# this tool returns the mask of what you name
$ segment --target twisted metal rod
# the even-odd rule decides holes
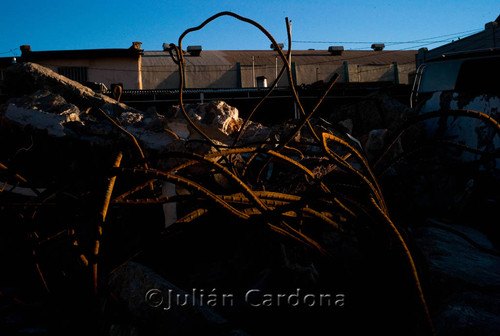
[[[96,110],[99,111],[100,115],[104,117],[106,119],[115,127],[122,133],[132,140],[140,156],[143,161],[144,166],[147,170],[148,166],[144,153],[135,136],[126,130],[115,121],[114,119],[107,115],[107,113],[100,108]]]
[[[179,37],[178,46],[171,44],[170,54],[179,67],[179,96],[180,108],[188,122],[203,138],[215,148],[218,152],[201,156],[182,154],[189,161],[175,167],[168,172],[155,171],[148,169],[128,169],[121,168],[120,172],[128,172],[137,173],[157,179],[162,179],[194,190],[241,219],[248,220],[255,211],[267,210],[275,206],[280,207],[271,210],[276,214],[294,215],[286,210],[290,203],[269,205],[262,194],[252,190],[232,172],[220,164],[212,162],[209,158],[224,157],[235,154],[248,153],[255,155],[259,153],[269,155],[268,159],[275,158],[282,160],[299,168],[309,177],[316,181],[326,195],[330,194],[340,196],[334,198],[333,204],[342,207],[349,213],[356,217],[355,212],[341,202],[345,201],[364,210],[364,206],[334,190],[333,192],[307,168],[298,162],[279,153],[300,129],[307,125],[318,143],[322,146],[327,156],[339,166],[356,175],[368,186],[371,192],[370,199],[373,204],[371,209],[365,209],[371,215],[373,211],[384,219],[380,222],[387,222],[399,239],[404,250],[408,257],[424,307],[426,308],[418,277],[411,255],[401,235],[388,216],[385,204],[378,183],[363,156],[355,149],[337,137],[323,135],[322,139],[316,134],[309,121],[321,102],[333,85],[336,79],[332,80],[330,86],[311,113],[306,114],[297,94],[293,81],[291,71],[291,64],[272,36],[260,25],[254,21],[230,12],[221,12],[204,21],[201,25],[188,29]],[[222,16],[230,16],[253,25],[259,29],[270,39],[282,60],[284,65],[282,70],[286,70],[293,96],[303,117],[299,126],[294,129],[292,136],[282,139],[277,150],[271,150],[264,148],[234,148],[245,127],[241,127],[236,139],[233,143],[233,149],[223,150],[217,145],[192,122],[185,109],[183,101],[184,75],[184,58],[182,50],[182,40],[189,33],[201,29],[210,22]],[[234,201],[245,202],[244,198],[234,195],[217,195],[195,182],[173,173],[196,163],[201,163],[217,169],[233,180],[243,189],[245,198],[257,205],[257,208],[251,208],[241,211],[228,204]],[[266,223],[270,228],[279,233],[297,240],[306,245],[313,247],[325,255],[329,254],[319,244],[281,219],[278,224]],[[330,150],[327,144],[327,139],[337,143],[348,149],[352,154],[360,160],[369,176],[353,168],[346,160]],[[319,211],[305,206],[297,210],[304,212],[332,225],[336,224],[333,220]],[[210,210],[201,207],[177,221],[178,223],[189,222],[205,214]],[[253,113],[274,88],[278,81],[274,82],[268,93],[254,109]],[[287,19],[287,32],[290,40],[289,24]],[[301,203],[305,202],[304,197],[295,201]],[[268,212],[264,217],[271,219]]]
[[[302,121],[291,133],[285,140],[281,141],[276,149],[276,152],[280,152],[284,148],[286,148],[288,143],[296,136],[305,125],[308,125],[310,131],[313,136],[318,143],[322,143],[319,137],[310,123],[310,119],[315,113],[327,95],[333,87],[339,77],[339,73],[335,73],[330,80],[328,88],[325,91],[320,99],[310,113],[306,117],[305,113],[302,108],[303,116]],[[258,176],[260,176],[270,162],[269,158],[263,165],[260,171]],[[298,97],[294,90],[294,92],[298,101]]]
[[[229,16],[250,24],[258,28],[271,41],[279,55],[285,67],[294,99],[302,115],[306,115],[295,88],[292,75],[291,64],[272,35],[261,25],[255,21],[250,19],[228,11],[224,11],[216,14],[206,20],[198,26],[188,29],[181,34],[178,41],[178,46],[170,43],[171,49],[175,50],[178,59],[173,58],[178,65],[179,69],[179,101],[181,110],[190,125],[204,138],[212,145],[215,145],[212,140],[197,127],[190,119],[185,110],[183,102],[183,96],[184,78],[183,74],[184,62],[184,57],[182,51],[182,41],[184,37],[190,33],[201,29],[213,20],[223,16]],[[289,45],[291,44],[291,36],[289,23],[287,18],[287,30]],[[312,133],[315,133],[310,123],[306,122]],[[214,147],[218,150],[218,147]]]
[[[115,170],[119,173],[127,173],[138,174],[164,180],[180,185],[189,189],[193,189],[201,194],[214,201],[218,205],[227,210],[231,213],[239,218],[244,220],[249,219],[249,216],[243,213],[230,205],[213,192],[197,183],[184,177],[171,173],[154,170],[150,169],[136,168],[122,168]]]
[[[376,198],[382,209],[386,212],[388,211],[387,207],[384,200],[380,186],[367,161],[365,157],[355,148],[342,139],[332,134],[323,133],[323,140],[324,146],[328,154],[339,164],[344,168],[358,176],[370,189],[374,194]],[[363,174],[358,170],[353,167],[345,160],[337,154],[329,149],[328,145],[326,143],[326,139],[332,140],[346,148],[350,150],[362,164],[368,173],[368,177]]]
[[[182,51],[180,44],[179,43],[179,47],[172,43],[170,46],[171,49],[175,50],[177,57],[177,61],[173,56],[171,52],[172,57],[178,66],[179,80],[179,106],[184,117],[190,126],[218,151],[220,147],[216,145],[214,141],[199,128],[191,119],[185,109],[183,100],[184,78],[184,59]]]
[[[307,123],[310,126],[310,120],[324,100],[335,84],[339,77],[339,73],[335,73],[330,80],[327,88],[324,92],[322,96],[316,104],[310,113],[306,116],[304,115],[301,122],[291,133],[285,140],[280,143],[276,151],[281,151],[300,131]],[[321,143],[321,140],[312,127],[310,127],[311,132],[314,137],[318,143]]]
[[[377,209],[380,214],[382,218],[388,225],[391,230],[392,234],[396,237],[397,241],[402,249],[405,257],[407,258],[408,264],[410,268],[417,292],[419,299],[420,304],[427,322],[427,326],[431,334],[434,335],[434,327],[430,312],[427,304],[422,287],[418,273],[413,257],[403,237],[398,229],[387,214],[377,203],[375,199],[371,198],[372,205]]]
[[[170,157],[179,157],[186,158],[192,161],[196,161],[207,165],[210,167],[214,168],[232,181],[236,184],[242,189],[244,194],[256,204],[259,209],[265,212],[269,209],[250,188],[250,187],[234,174],[225,167],[220,164],[216,162],[212,161],[205,157],[195,153],[179,152],[169,152],[167,155]]]
[[[237,143],[242,135],[245,129],[247,124],[261,105],[271,94],[277,86],[282,77],[285,72],[287,66],[284,62],[279,74],[267,92],[260,100],[250,113],[240,128],[233,142],[231,147],[234,147]],[[288,39],[288,43],[287,58],[290,59],[291,55],[291,36],[290,23],[288,19],[289,18],[285,18],[287,30]]]
[[[117,176],[115,175],[108,178],[108,185],[104,196],[104,200],[103,205],[100,212],[97,227],[96,238],[94,244],[92,266],[92,277],[94,293],[97,293],[98,289],[98,259],[103,231],[103,225],[105,222],[111,198],[112,193],[114,188]],[[114,160],[113,168],[117,168],[120,166],[123,155],[120,151]]]

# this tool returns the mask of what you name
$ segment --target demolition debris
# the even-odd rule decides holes
[[[266,126],[251,120],[256,108],[246,119],[241,118],[237,109],[222,101],[185,105],[182,97],[183,37],[222,16],[229,16],[256,26],[277,46],[273,37],[255,21],[225,11],[210,18],[200,26],[187,30],[169,50],[179,67],[180,85],[179,104],[166,110],[136,110],[33,63],[19,63],[8,69],[5,80],[10,99],[0,107],[1,147],[0,156],[2,239],[7,285],[15,283],[23,289],[39,287],[50,297],[49,319],[43,322],[42,330],[88,334],[100,329],[111,335],[190,334],[301,334],[334,328],[342,334],[381,330],[390,334],[432,334],[435,316],[439,332],[444,335],[449,322],[445,302],[449,297],[436,301],[430,285],[442,281],[453,284],[456,292],[463,290],[452,271],[434,263],[432,252],[421,256],[418,246],[437,246],[442,236],[429,237],[433,220],[418,228],[419,237],[416,241],[410,228],[432,206],[420,199],[420,209],[406,199],[426,192],[421,186],[423,164],[437,165],[432,155],[417,164],[410,159],[421,134],[418,125],[425,117],[415,117],[407,107],[382,94],[358,103],[365,104],[376,98],[384,116],[374,125],[361,124],[360,107],[344,107],[341,120],[316,118],[314,113],[336,81],[335,75],[311,112],[304,109],[292,86],[290,90],[301,113],[300,118]],[[232,293],[231,305],[200,305],[195,295],[188,294],[195,287],[199,293]],[[303,305],[264,305],[264,300],[295,292],[306,293]],[[324,293],[343,293],[342,309],[333,305],[308,305],[312,297],[319,300]],[[164,292],[186,300],[190,305],[170,305],[168,309],[156,309]],[[284,64],[276,84],[285,73],[290,76],[290,50],[275,49]],[[451,115],[476,117],[500,130],[494,119],[474,112],[447,112]],[[499,295],[488,291],[497,274],[485,274],[481,294]],[[448,196],[451,210],[458,195],[466,202],[465,190],[460,188]],[[487,246],[488,263],[499,264],[494,246]],[[474,320],[483,331],[489,331],[498,319],[486,326]],[[463,171],[453,176],[460,183],[466,176]],[[251,295],[254,305],[244,304]],[[44,303],[43,294],[34,298]],[[430,263],[431,277],[425,271]],[[439,223],[440,230],[451,231]]]

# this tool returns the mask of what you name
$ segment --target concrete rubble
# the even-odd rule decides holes
[[[435,312],[436,330],[438,335],[493,335],[500,330],[500,321],[498,317],[498,303],[500,299],[500,293],[497,288],[500,280],[500,254],[497,249],[484,234],[470,226],[454,225],[434,219],[429,219],[424,226],[418,228],[415,234],[417,242],[428,263],[430,282],[436,303]]]
[[[185,140],[199,136],[187,123],[178,107],[160,116],[154,109],[143,112],[117,102],[105,95],[97,93],[78,83],[70,80],[34,63],[22,63],[11,69],[12,74],[7,73],[6,82],[15,97],[8,101],[3,117],[22,126],[29,126],[39,130],[45,130],[51,135],[60,137],[68,136],[95,143],[105,144],[112,130],[112,125],[96,116],[91,109],[101,109],[111,116],[117,118],[123,128],[131,133],[142,143],[146,150],[164,152],[176,137]],[[223,143],[233,142],[231,137],[238,130],[242,121],[238,114],[238,110],[221,101],[215,101],[207,104],[187,105],[186,109],[190,117],[202,130],[207,131],[209,136]],[[262,125],[251,122],[246,128],[247,139],[243,138],[241,142],[250,141],[261,141],[268,137],[272,130]]]
[[[369,212],[350,217],[324,211],[318,216],[327,223],[355,223],[342,233],[330,227],[310,228],[311,218],[302,213],[300,234],[312,234],[333,257],[331,264],[293,240],[279,239],[251,220],[235,219],[225,212],[208,213],[190,225],[182,221],[201,205],[182,203],[182,199],[197,194],[186,190],[193,185],[176,183],[176,171],[164,181],[138,192],[146,194],[147,199],[171,197],[173,202],[125,208],[113,213],[106,230],[116,236],[104,266],[109,268],[108,276],[102,279],[106,293],[99,304],[97,328],[105,328],[108,335],[212,334],[216,335],[277,334],[319,334],[319,327],[339,331],[339,335],[390,328],[386,334],[427,334],[411,298],[413,292],[393,239],[371,227]],[[5,83],[11,97],[0,107],[0,126],[4,143],[0,159],[6,179],[1,195],[0,214],[21,227],[28,216],[20,216],[6,205],[34,202],[55,204],[54,212],[37,207],[48,223],[40,221],[47,232],[54,224],[71,222],[73,233],[69,247],[80,238],[85,251],[85,240],[92,235],[84,228],[96,219],[86,211],[98,202],[84,196],[102,191],[102,183],[110,176],[111,158],[119,150],[124,152],[124,161],[138,171],[147,165],[165,172],[188,159],[177,153],[204,155],[232,145],[244,121],[237,109],[222,101],[185,105],[187,116],[214,142],[212,146],[187,122],[179,105],[162,112],[155,108],[139,111],[33,63],[20,63],[7,70]],[[500,262],[495,230],[484,226],[493,224],[486,216],[481,217],[486,223],[459,224],[453,213],[459,208],[473,217],[478,193],[497,205],[498,200],[483,188],[490,181],[482,175],[453,177],[464,182],[447,196],[421,182],[430,177],[420,167],[425,164],[438,165],[434,157],[415,162],[404,158],[418,141],[421,131],[417,126],[399,140],[386,158],[391,163],[380,179],[390,212],[405,228],[404,234],[417,258],[437,335],[493,335],[500,330],[499,312],[497,306]],[[370,164],[375,163],[388,145],[390,133],[411,117],[411,111],[403,104],[382,93],[352,105],[342,107],[329,117],[312,119],[311,126],[318,134],[326,133],[343,140],[347,146],[331,141],[331,149],[359,171],[363,171],[363,163],[353,158],[346,146],[356,148]],[[283,148],[283,153],[311,171],[312,176],[305,178],[302,170],[279,161],[270,162],[262,171],[248,169],[248,185],[262,193],[279,193],[308,199],[321,192],[314,180],[336,187],[338,198],[347,193],[360,197],[351,201],[362,209],[366,191],[355,186],[359,182],[324,156],[309,131],[302,131],[295,136],[295,148]],[[300,297],[299,288],[315,298],[325,292],[334,295],[347,294],[346,305],[312,309],[282,305],[279,309],[254,309],[266,294],[291,293]],[[230,182],[231,172],[213,169],[226,159],[214,157],[206,160],[213,166],[195,165],[186,169],[188,176],[201,185],[200,179],[217,195],[229,190],[231,197],[244,199]],[[250,121],[236,144],[242,148],[264,146],[266,142],[286,138],[297,125],[297,121],[289,120],[277,125],[268,126]],[[41,255],[69,275],[48,276],[55,283],[70,283],[57,292],[60,297],[89,276],[55,252],[49,251]],[[206,294],[232,294],[230,304],[214,307],[201,302],[200,290]],[[185,297],[192,304],[165,310],[165,293]],[[233,156],[235,172],[245,159],[263,163],[261,158],[243,152]],[[97,317],[94,312],[74,320],[85,335],[85,319]],[[123,178],[124,183],[146,183],[150,176]],[[146,302],[151,289],[159,290],[160,295]],[[433,202],[437,197],[445,204],[436,212]],[[254,306],[249,305],[247,293],[256,292]],[[137,148],[127,133],[136,139],[144,157],[139,157]],[[31,178],[33,185],[24,185],[19,176]],[[453,218],[458,223],[442,223],[442,217]],[[15,245],[6,241],[5,253]],[[84,290],[80,302],[89,303]],[[120,205],[112,203],[110,213]],[[41,327],[41,335],[51,327]]]

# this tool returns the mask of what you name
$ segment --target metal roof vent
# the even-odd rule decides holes
[[[330,46],[328,49],[328,51],[332,54],[330,55],[338,56],[342,55],[343,51],[344,51],[344,47],[342,46]]]
[[[282,43],[278,43],[278,45],[279,49],[283,49],[284,48],[284,44]],[[271,44],[270,47],[270,49],[277,50],[274,44]]]
[[[372,44],[371,47],[374,51],[381,51],[385,48],[385,44],[381,43],[376,43],[378,44]]]
[[[187,48],[187,52],[192,56],[200,56],[202,50],[202,46],[200,45],[196,45],[194,46],[188,46]]]

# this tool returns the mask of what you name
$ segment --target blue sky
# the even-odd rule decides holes
[[[0,57],[19,56],[19,45],[30,44],[34,51],[78,49],[128,48],[133,41],[142,41],[144,50],[161,50],[163,43],[177,42],[179,35],[188,28],[196,26],[209,17],[221,11],[231,11],[259,22],[280,42],[286,43],[285,16],[292,21],[293,49],[327,49],[329,45],[343,45],[347,49],[369,49],[371,43],[386,43],[387,49],[417,49],[424,46],[430,49],[450,41],[484,29],[485,23],[495,20],[500,13],[500,0],[471,1],[467,0],[412,0],[394,1],[372,0],[368,1],[348,0],[315,1],[293,0],[282,1],[272,0],[233,1],[219,0],[191,1],[187,0],[167,1],[157,0],[153,1],[109,0],[105,1],[57,0],[34,0],[16,1],[0,0],[1,29],[0,38]],[[188,45],[202,45],[205,50],[256,49],[268,49],[271,42],[255,28],[229,17],[223,17],[211,23],[201,31],[188,35],[182,44],[185,49]]]

